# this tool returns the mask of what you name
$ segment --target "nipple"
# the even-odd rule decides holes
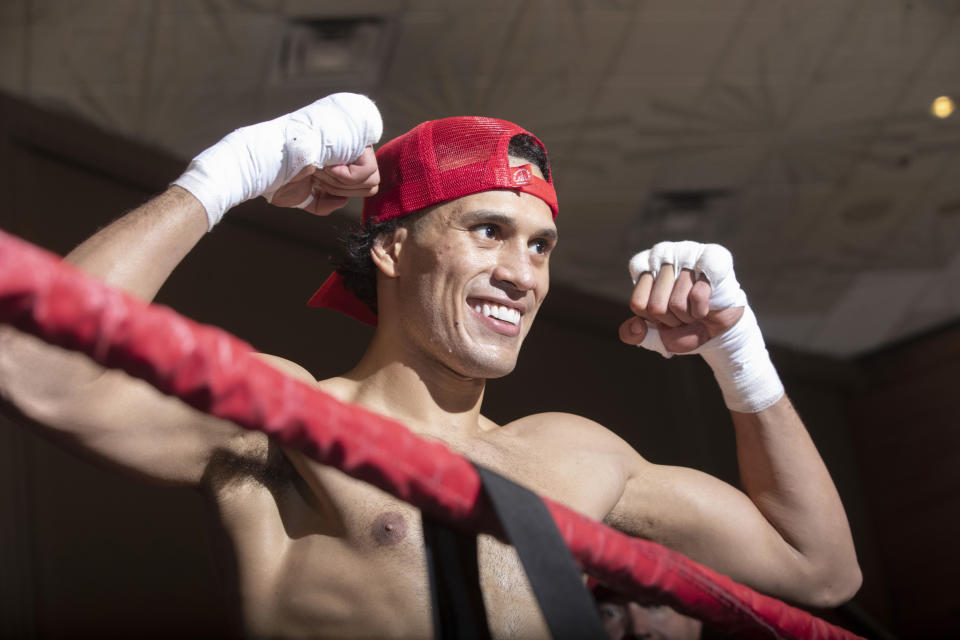
[[[398,512],[391,512],[384,513],[377,517],[372,526],[372,536],[377,543],[383,546],[394,546],[405,538],[407,531],[407,522],[403,515]]]

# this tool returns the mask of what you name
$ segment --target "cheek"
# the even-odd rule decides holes
[[[539,306],[543,301],[549,291],[550,283],[549,271],[546,264],[537,270],[537,282],[534,294],[538,305]]]
[[[410,273],[424,273],[435,268],[440,262],[448,248],[442,247],[417,247],[412,251],[407,254],[407,259],[406,263]]]
[[[470,284],[478,278],[488,278],[496,258],[493,252],[480,249],[470,242],[460,238],[442,239],[431,238],[429,244],[425,243],[414,245],[405,257],[404,267],[401,275],[406,277],[406,282],[401,285],[405,291],[403,295],[415,296],[420,307],[436,310],[449,307],[452,297],[459,297]]]
[[[416,246],[404,256],[401,273],[402,280],[401,285],[407,294],[415,292],[424,292],[433,286],[440,269],[446,258],[449,248],[444,246],[425,247],[421,246]]]
[[[428,323],[436,320],[444,314],[452,292],[458,289],[461,273],[459,268],[461,261],[457,259],[457,249],[447,244],[422,251],[410,260],[403,295],[407,297],[407,303],[415,304],[422,310],[426,310],[431,319]]]
[[[431,247],[418,250],[410,262],[413,273],[455,273],[475,259],[468,247],[451,242],[446,242]]]

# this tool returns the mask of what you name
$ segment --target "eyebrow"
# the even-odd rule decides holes
[[[462,221],[469,225],[484,222],[492,222],[516,230],[517,224],[514,216],[510,216],[496,210],[482,209],[477,209],[464,214]],[[544,227],[532,235],[538,237],[556,240],[558,236],[557,231],[553,228]]]

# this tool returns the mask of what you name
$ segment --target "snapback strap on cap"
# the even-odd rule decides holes
[[[362,301],[344,287],[343,279],[338,272],[333,272],[310,299],[307,304],[311,307],[324,307],[338,311],[367,324],[376,327],[378,323],[377,315]]]
[[[521,192],[530,194],[544,201],[551,209],[555,219],[558,212],[557,195],[553,184],[535,175],[531,163],[518,166],[510,167],[509,181],[507,185],[498,185],[502,188],[511,188]]]

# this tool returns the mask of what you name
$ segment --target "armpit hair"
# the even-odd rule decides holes
[[[290,482],[296,472],[282,451],[281,447],[265,435],[261,437],[249,437],[242,439],[246,444],[242,449],[230,450],[224,448],[214,451],[204,473],[204,483],[215,490],[221,490],[238,483],[254,482],[270,488],[277,488]]]

